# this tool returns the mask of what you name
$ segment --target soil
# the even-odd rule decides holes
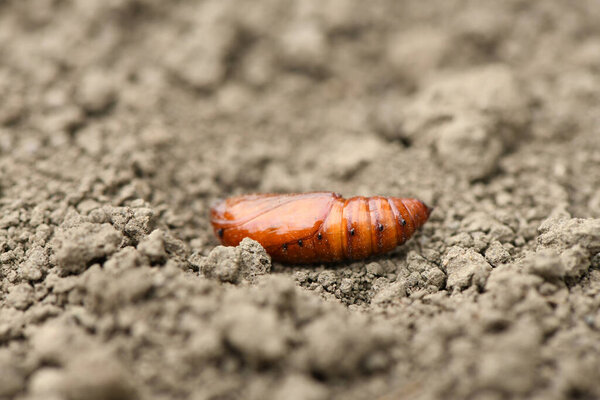
[[[0,399],[294,399],[600,399],[600,23],[600,3],[592,0],[574,2],[513,0],[505,1],[274,1],[44,0],[33,2],[7,0],[0,2]],[[301,192],[328,189],[342,194],[417,197],[436,208],[429,221],[407,244],[382,257],[347,264],[291,266],[272,263],[259,244],[247,239],[236,248],[219,248],[208,221],[209,206],[219,198],[250,192]]]

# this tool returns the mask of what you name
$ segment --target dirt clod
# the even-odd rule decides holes
[[[481,254],[477,253],[471,249],[465,249],[457,247],[451,247],[441,263],[446,270],[448,275],[447,282],[447,286],[449,290],[458,289],[464,289],[473,286],[480,288],[484,287],[487,279],[489,276],[492,268]]]
[[[241,279],[253,281],[257,276],[270,272],[271,266],[271,259],[259,243],[246,237],[238,247],[229,247],[219,246],[212,250],[206,259],[200,264],[200,269],[204,276],[211,278],[215,278],[223,282],[238,283]]]
[[[109,224],[96,224],[85,222],[78,225],[59,230],[56,233],[53,246],[57,265],[61,273],[65,274],[82,272],[94,260],[106,257],[117,251],[122,240],[122,236],[114,227]]]

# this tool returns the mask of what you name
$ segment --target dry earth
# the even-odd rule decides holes
[[[0,0],[0,398],[35,399],[381,399],[596,399],[600,397],[600,6],[597,1],[391,1],[298,0],[294,1]],[[350,264],[290,267],[272,263],[259,245],[246,239],[238,248],[219,248],[208,223],[208,208],[215,199],[248,192],[297,192],[326,189],[347,195],[416,196],[437,207],[429,222],[409,243],[386,256]]]

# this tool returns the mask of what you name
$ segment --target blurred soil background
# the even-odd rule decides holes
[[[300,0],[293,1],[0,0],[0,398],[68,400],[81,399],[487,399],[599,399],[600,393],[600,5],[597,1],[388,1]],[[329,189],[343,194],[417,197],[436,207],[429,222],[410,242],[385,256],[356,263],[290,267],[272,263],[258,244],[247,239],[237,248],[219,248],[208,221],[209,206],[216,199],[249,192],[298,192]]]

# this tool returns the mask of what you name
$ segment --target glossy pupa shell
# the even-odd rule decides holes
[[[313,192],[300,194],[256,194],[233,197],[220,202],[211,208],[211,222],[216,235],[225,246],[236,246],[245,236],[258,241],[275,261],[287,263],[308,263],[358,260],[385,253],[404,243],[427,221],[432,209],[416,198],[374,197],[359,196],[346,199],[333,192]]]

